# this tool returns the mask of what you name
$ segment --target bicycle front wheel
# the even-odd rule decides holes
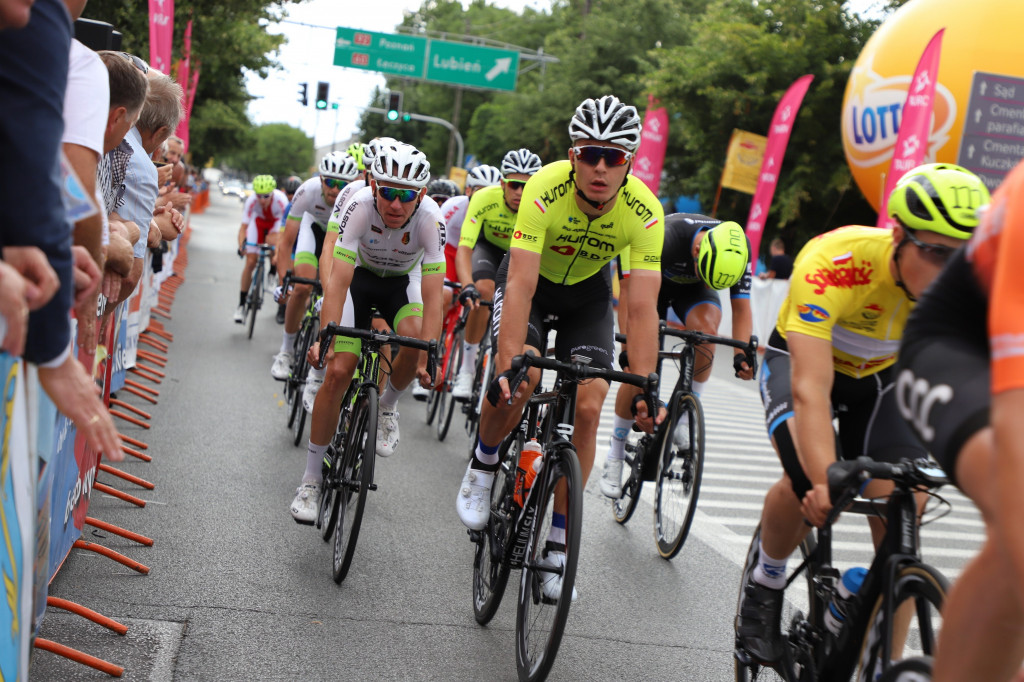
[[[620,498],[612,501],[612,510],[613,516],[617,523],[624,524],[630,519],[638,504],[644,482],[640,470],[643,458],[644,449],[650,441],[650,437],[642,437],[626,443],[623,466],[623,475],[626,479],[621,482],[622,494]]]
[[[449,430],[455,405],[455,401],[452,393],[458,370],[462,363],[463,351],[462,332],[457,332],[452,338],[448,362],[445,371],[443,381],[439,395],[439,411],[437,427],[437,439],[443,443]]]
[[[883,594],[878,596],[869,615],[863,641],[855,679],[859,682],[873,682],[892,667],[893,663],[902,659],[906,656],[921,653],[928,656],[934,655],[939,614],[948,590],[948,582],[942,574],[927,564],[919,563],[902,567],[896,575],[887,610]],[[904,646],[900,633],[895,631],[894,619],[900,608],[913,609],[909,632]]]
[[[432,424],[440,404],[440,396],[445,386],[433,386],[428,393],[425,406],[426,410],[426,423],[429,427]],[[448,353],[448,344],[443,347],[439,347],[438,352],[442,358],[446,358]],[[447,344],[450,340],[447,335],[442,337]]]
[[[479,437],[479,422],[482,411],[483,402],[486,398],[486,392],[493,378],[493,366],[490,343],[483,341],[479,347],[476,369],[474,376],[474,388],[469,403],[466,407],[467,411],[466,427],[469,438],[469,458],[474,457]]]
[[[333,578],[336,583],[343,581],[347,575],[356,546],[367,495],[373,480],[375,457],[378,410],[378,397],[375,387],[371,386],[359,398],[354,409],[353,418],[346,442],[346,451],[341,488],[349,490],[347,495],[341,495],[342,506],[334,541],[332,557]]]
[[[288,380],[294,382],[292,410],[297,412],[294,422],[294,430],[293,445],[298,446],[302,443],[307,416],[307,412],[303,403],[304,390],[311,368],[306,357],[308,349],[317,338],[319,330],[319,320],[315,317],[309,317],[303,324],[295,351],[295,375]]]
[[[499,449],[500,464],[492,487],[490,522],[480,533],[474,560],[473,583],[473,601],[475,620],[484,626],[493,618],[499,607],[507,584],[511,568],[510,561],[505,555],[514,529],[517,514],[513,497],[517,465],[524,441],[523,433],[517,430],[508,436]]]
[[[260,261],[254,274],[248,297],[249,312],[248,329],[248,338],[251,339],[253,335],[255,321],[257,312],[261,306],[263,291],[263,283],[262,279],[263,275],[262,261]]]
[[[534,521],[528,538],[519,591],[516,626],[517,664],[519,679],[523,682],[532,682],[546,678],[555,660],[568,616],[576,576],[582,520],[582,476],[575,451],[569,445],[562,445],[545,455],[544,469],[539,473],[523,514],[532,513]],[[549,554],[546,541],[550,534],[555,493],[561,487],[566,498],[565,561],[561,567]],[[552,584],[561,575],[561,594],[556,598],[552,596]]]
[[[693,393],[685,393],[679,397],[668,421],[663,425],[666,431],[662,441],[662,451],[659,457],[656,481],[654,512],[654,530],[659,554],[666,559],[672,559],[680,550],[688,534],[696,508],[703,467],[705,434],[703,410],[699,400]],[[682,435],[688,435],[688,441],[676,437],[677,426],[681,426]]]

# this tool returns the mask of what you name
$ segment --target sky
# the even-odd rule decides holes
[[[286,123],[299,127],[314,138],[317,147],[345,141],[355,133],[359,116],[375,87],[383,87],[386,79],[381,74],[333,65],[335,28],[341,26],[391,34],[406,14],[421,6],[423,0],[311,0],[297,5],[289,5],[287,23],[271,25],[268,32],[287,35],[288,42],[281,47],[277,60],[284,68],[272,70],[265,80],[251,72],[246,74],[247,90],[256,98],[249,104],[249,115],[255,124]],[[541,11],[550,10],[550,0],[490,0],[491,4],[519,11],[528,6]],[[329,101],[339,103],[339,109],[318,112],[313,105],[318,81],[330,82]],[[855,11],[869,11],[879,0],[850,0]],[[301,82],[308,83],[309,106],[303,107],[298,101]],[[291,22],[331,28],[316,28]]]

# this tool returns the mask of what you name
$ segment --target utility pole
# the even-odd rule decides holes
[[[452,120],[453,129],[457,132],[460,122],[463,87],[455,87],[455,91]],[[453,156],[455,152],[455,134],[450,136],[446,160],[446,168],[451,169],[455,164],[462,168],[462,153],[459,154],[460,159],[457,164],[453,163]]]

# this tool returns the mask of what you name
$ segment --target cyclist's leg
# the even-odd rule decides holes
[[[495,289],[495,277],[505,253],[482,239],[473,250],[472,263],[474,285],[484,300],[493,300]],[[472,311],[467,319],[462,364],[459,370],[460,374],[470,375],[474,372],[479,346],[487,327],[490,310],[481,306]],[[460,395],[466,392],[460,391]]]
[[[308,279],[316,278],[318,264],[317,241],[314,231],[317,229],[311,216],[307,213],[303,218],[298,233],[293,269],[296,276]],[[298,332],[302,318],[307,307],[310,294],[312,288],[308,285],[302,284],[295,284],[287,302],[284,333],[293,335]]]
[[[240,305],[244,305],[248,291],[251,285],[252,275],[255,269],[259,250],[257,246],[259,235],[258,229],[254,221],[249,223],[246,229],[246,245],[244,248],[245,258],[240,285]]]
[[[712,335],[717,335],[722,316],[718,293],[704,287],[702,290],[685,311],[685,315],[680,315],[686,328]],[[696,347],[694,374],[692,389],[697,396],[702,395],[703,389],[710,376],[712,368],[716,346],[711,344],[702,344]],[[680,306],[676,308],[678,315],[679,311]]]

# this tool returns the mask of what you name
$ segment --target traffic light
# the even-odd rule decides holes
[[[308,83],[300,83],[300,88],[298,101],[304,106],[308,106],[308,97],[307,99],[308,91]]]
[[[317,96],[315,104],[317,109],[323,110],[327,108],[328,104],[328,96],[329,82],[318,82],[317,92]]]
[[[386,112],[386,117],[389,122],[397,122],[400,116],[402,110],[403,94],[399,91],[390,91],[388,95],[388,104]]]

